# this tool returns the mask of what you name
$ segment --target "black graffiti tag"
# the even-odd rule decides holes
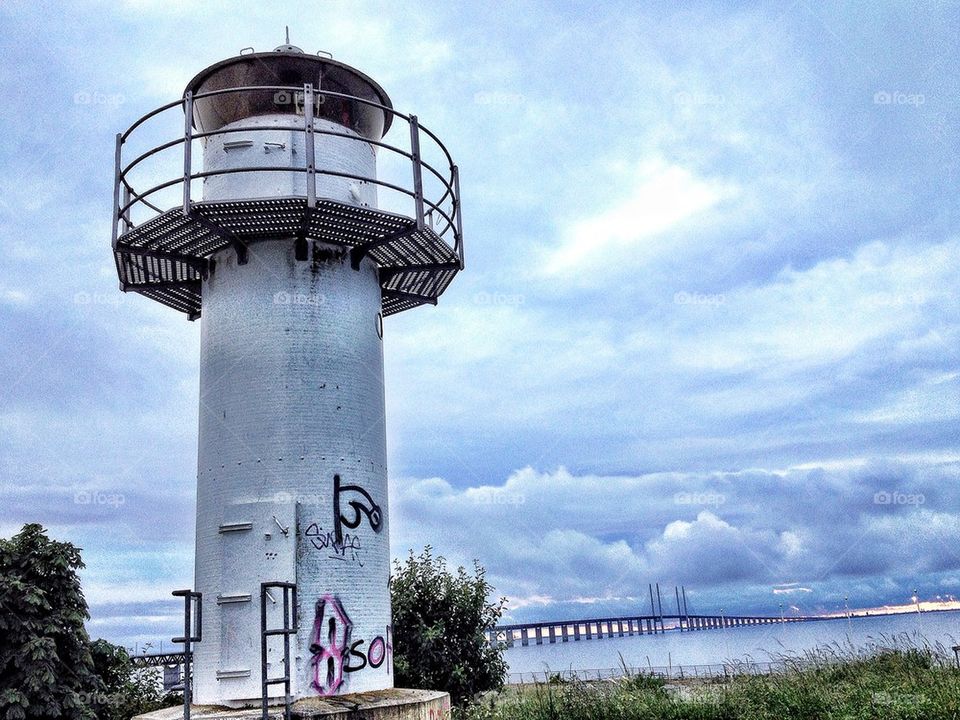
[[[381,667],[387,661],[387,674],[391,674],[393,661],[392,630],[391,626],[387,626],[385,637],[381,635],[376,636],[368,645],[365,640],[357,640],[352,642],[349,649],[349,655],[343,668],[343,673],[353,673],[368,667],[375,669]],[[363,650],[366,645],[366,652]]]
[[[372,529],[378,533],[382,530],[383,522],[383,515],[380,506],[376,504],[370,494],[358,485],[341,485],[341,479],[338,473],[334,478],[333,505],[336,544],[343,545],[343,528],[356,529],[362,523],[362,516],[366,516]],[[347,503],[353,510],[352,517],[344,516],[341,501],[341,494],[355,493],[363,499],[351,499]]]
[[[350,559],[358,563],[362,568],[363,564],[361,557],[361,538],[355,534],[344,534],[342,543],[337,543],[334,531],[326,531],[316,523],[311,523],[304,532],[304,536],[310,539],[311,545],[318,550],[330,550],[333,554],[329,555],[330,559],[345,560]]]

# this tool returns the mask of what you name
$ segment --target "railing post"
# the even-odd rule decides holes
[[[191,596],[185,596],[184,627],[184,720],[190,720],[190,706],[192,698],[191,659],[192,648],[191,637],[192,632],[191,609]]]
[[[304,84],[304,100],[303,104],[304,112],[305,144],[306,164],[307,202],[308,208],[312,209],[316,207],[316,169],[314,123],[314,93],[313,84]]]
[[[417,118],[414,114],[410,116],[411,150],[413,169],[413,175],[417,229],[421,231],[425,228],[422,174],[420,148],[419,127]]]
[[[284,642],[284,673],[286,678],[285,689],[285,720],[291,720],[291,698],[290,694],[292,673],[290,665],[290,634],[285,634],[283,638]],[[293,618],[289,617],[291,609],[290,605],[289,588],[284,586],[283,591],[283,602],[284,624],[285,630],[296,626],[295,616],[296,612],[294,603]]]
[[[113,222],[112,233],[112,248],[116,247],[118,239],[118,227],[121,217],[121,212],[120,199],[121,201],[120,189],[122,137],[119,132],[116,136],[115,159],[114,198]]]
[[[190,590],[180,590],[172,592],[173,596],[184,598],[184,634],[182,638],[173,638],[174,643],[183,643],[184,647],[184,720],[190,720],[190,706],[192,699],[192,681],[191,674],[192,652],[192,644],[202,642],[202,593],[195,592]],[[197,629],[196,635],[193,634],[194,621],[192,617],[193,601],[196,601],[196,616],[195,621]]]
[[[290,657],[290,636],[296,634],[298,618],[297,611],[297,591],[295,583],[281,582],[262,582],[260,597],[261,645],[261,719],[265,720],[269,719],[269,685],[284,683],[284,720],[291,720],[292,688],[292,675]],[[272,636],[283,636],[283,653],[284,675],[270,678],[267,673],[267,638]],[[279,588],[283,596],[282,601],[283,623],[281,628],[268,628],[266,597],[273,599],[268,592],[268,588]]]
[[[462,221],[460,191],[459,176],[459,170],[457,165],[453,165],[452,169],[454,189],[454,193],[456,226],[456,238],[460,269],[464,269],[464,246],[462,232]]]
[[[131,194],[129,188],[125,185],[122,186],[122,206],[127,209],[120,213],[124,226],[124,232],[129,231],[133,226],[129,216],[129,207]]]
[[[262,582],[260,595],[261,645],[261,691],[262,695],[261,699],[262,716],[263,720],[268,719],[268,696],[269,686],[267,682],[268,677],[267,672],[267,605],[266,607],[267,595],[266,591],[268,584]]]
[[[183,182],[183,216],[189,216],[191,212],[191,187],[192,165],[192,135],[193,113],[193,91],[187,90],[184,97],[184,112],[185,116],[184,125],[184,159]]]

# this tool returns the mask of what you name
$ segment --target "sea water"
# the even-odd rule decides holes
[[[893,640],[943,645],[949,654],[960,637],[960,610],[829,619],[825,620],[683,632],[668,630],[665,634],[620,637],[548,643],[546,636],[542,645],[515,646],[505,650],[504,656],[509,668],[510,682],[519,682],[534,672],[542,679],[544,673],[576,673],[586,676],[602,671],[605,675],[623,666],[636,669],[687,666],[703,666],[734,662],[769,663],[784,655],[802,655],[805,651],[827,646],[860,649],[872,644],[888,644]]]

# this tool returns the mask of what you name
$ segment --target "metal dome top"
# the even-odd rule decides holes
[[[220,61],[199,72],[187,85],[185,91],[196,94],[230,88],[266,86],[282,86],[301,87],[309,82],[320,94],[324,91],[360,98],[392,109],[392,102],[382,87],[367,75],[348,65],[324,56],[305,54],[301,48],[289,43],[289,33],[286,43],[269,52],[250,52]],[[200,130],[214,130],[243,117],[271,112],[289,111],[278,107],[274,92],[251,91],[242,95],[212,97],[199,100],[194,107],[194,125]],[[360,125],[358,132],[377,141],[389,131],[393,115],[368,104],[357,104],[354,110]]]

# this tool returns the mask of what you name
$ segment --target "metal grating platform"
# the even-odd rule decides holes
[[[122,289],[138,293],[187,314],[193,320],[201,315],[201,282],[207,270],[207,259],[215,252],[233,246],[241,249],[260,240],[301,237],[346,246],[359,256],[370,256],[380,267],[383,315],[390,315],[427,303],[434,304],[461,268],[459,256],[431,227],[420,229],[412,218],[319,198],[315,208],[309,210],[305,197],[194,203],[189,216],[177,207],[120,234],[113,250]]]

